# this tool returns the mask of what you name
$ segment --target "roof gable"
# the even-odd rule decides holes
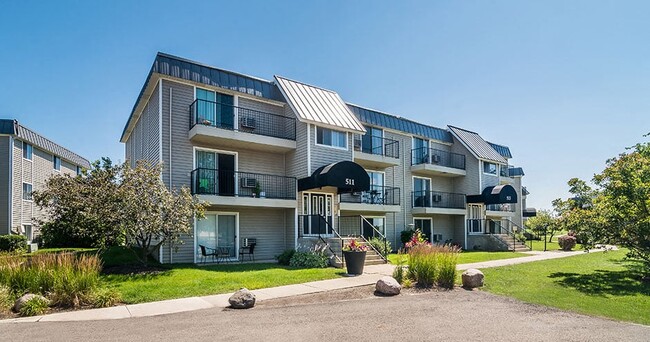
[[[456,138],[462,142],[464,146],[468,148],[477,158],[503,164],[507,164],[507,160],[500,154],[488,143],[481,137],[477,133],[453,126],[448,126],[451,132]]]
[[[352,131],[362,133],[366,132],[364,127],[350,110],[337,93],[332,91],[295,81],[276,75],[275,79],[280,90],[300,121],[319,125],[323,125],[348,131]]]
[[[509,147],[502,145],[496,144],[491,142],[487,142],[492,148],[505,158],[512,158],[512,155],[510,151]]]

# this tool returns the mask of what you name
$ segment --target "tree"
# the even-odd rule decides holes
[[[628,256],[643,262],[646,276],[650,274],[650,142],[638,144],[628,149],[629,151],[607,161],[607,166],[604,171],[594,177],[594,181],[602,190],[602,195],[596,203],[600,220],[590,231],[595,237],[616,241],[629,249]]]
[[[536,216],[526,219],[525,224],[533,233],[539,237],[541,237],[547,234],[550,234],[549,242],[552,237],[554,233],[558,230],[558,226],[556,220],[551,211],[547,210],[539,210]]]
[[[583,238],[589,240],[586,232],[594,223],[595,216],[594,213],[594,204],[599,194],[598,190],[595,190],[584,181],[577,178],[572,178],[567,183],[569,186],[569,191],[573,196],[565,200],[557,199],[552,202],[555,214],[557,215],[556,227],[556,231],[564,231],[583,232],[583,234],[579,235],[582,244],[584,244]]]
[[[116,195],[121,167],[113,165],[110,159],[104,158],[92,163],[90,170],[83,170],[82,174],[74,177],[67,175],[56,175],[49,178],[42,189],[33,193],[34,202],[46,213],[46,219],[37,220],[37,224],[41,227],[41,231],[44,244],[50,247],[92,247],[105,248],[123,242],[124,236],[120,233],[118,218],[114,208],[120,200]]]
[[[162,170],[160,165],[152,166],[140,161],[135,168],[125,166],[122,175],[122,180],[118,193],[122,201],[119,211],[120,223],[129,245],[135,245],[141,249],[140,260],[145,264],[152,253],[166,243],[172,246],[183,243],[182,235],[192,236],[194,218],[204,218],[204,205],[191,195],[188,187],[183,187],[178,191],[168,189],[162,181],[160,175]]]

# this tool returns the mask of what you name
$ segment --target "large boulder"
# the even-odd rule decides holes
[[[256,299],[255,295],[246,288],[242,288],[236,292],[229,298],[229,302],[232,308],[239,309],[245,309],[253,307],[255,305]]]
[[[470,289],[482,287],[484,283],[484,274],[480,270],[476,269],[468,269],[462,273],[462,279],[463,287]]]
[[[39,298],[49,303],[49,300],[42,296],[35,294],[34,294],[29,293],[24,295],[17,299],[14,305],[13,309],[15,312],[19,312],[28,301],[34,298]]]
[[[400,294],[401,290],[401,285],[392,277],[388,276],[384,276],[377,281],[376,286],[376,291],[382,294],[391,296]]]

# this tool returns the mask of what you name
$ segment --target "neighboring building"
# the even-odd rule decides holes
[[[37,219],[43,219],[44,215],[38,207],[33,203],[31,193],[42,188],[48,177],[57,174],[78,174],[82,168],[90,168],[88,160],[55,143],[13,120],[9,119],[0,119],[0,234],[24,234],[30,242],[38,236],[38,231],[35,223]]]
[[[269,260],[284,250],[317,239],[336,241],[339,235],[386,236],[394,247],[401,247],[400,232],[412,226],[420,228],[432,242],[459,244],[466,248],[501,249],[507,246],[497,234],[521,225],[523,212],[521,179],[524,171],[507,164],[511,155],[508,147],[487,142],[476,133],[455,127],[437,128],[378,111],[346,103],[335,92],[278,76],[269,81],[219,69],[170,55],[158,53],[122,134],[126,157],[132,163],[141,159],[163,164],[162,180],[170,187],[187,186],[210,205],[205,219],[196,222],[194,237],[185,237],[185,245],[161,248],[159,258],[164,262],[198,262],[201,258],[200,246],[225,247],[233,259],[244,238],[256,238],[256,260]]]

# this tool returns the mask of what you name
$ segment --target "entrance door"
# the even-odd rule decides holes
[[[196,249],[197,260],[201,259],[201,252],[200,245],[213,249],[224,247],[228,248],[230,257],[234,258],[236,254],[237,221],[236,214],[211,214],[207,213],[205,218],[197,221],[196,227],[197,251]]]
[[[304,215],[310,215],[305,217],[306,222],[303,223],[304,235],[314,235],[323,234],[328,235],[332,234],[333,216],[333,195],[329,194],[325,194],[305,193],[303,196],[303,201],[309,201],[304,203],[303,202]],[[325,219],[328,222],[324,222]]]
[[[471,234],[478,234],[483,233],[483,206],[479,204],[480,205],[474,204],[467,204],[467,214],[468,232]]]
[[[430,218],[414,218],[414,224],[415,228],[420,230],[425,236],[427,240],[427,241],[432,242],[431,237],[432,239],[432,219]]]

